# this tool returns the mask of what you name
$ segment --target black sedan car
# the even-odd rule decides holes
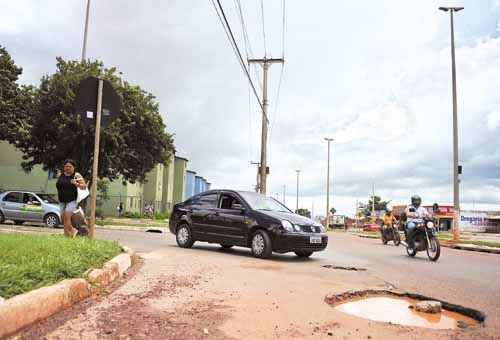
[[[225,190],[211,190],[194,196],[182,203],[176,204],[173,209],[169,223],[169,229],[176,237],[177,243],[180,247],[189,248],[197,241],[213,243],[218,243],[224,248],[230,248],[234,246],[249,247],[256,258],[269,258],[273,251],[279,253],[293,252],[300,257],[309,257],[313,252],[324,250],[328,242],[328,237],[323,226],[305,217],[295,214],[277,200],[258,193],[252,192]]]

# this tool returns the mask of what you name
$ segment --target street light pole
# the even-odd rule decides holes
[[[326,193],[326,217],[325,228],[329,228],[329,222],[330,206],[329,202],[330,184],[330,144],[333,139],[331,138],[324,138],[324,140],[327,141],[328,148],[327,146],[328,153],[327,158],[327,172]]]
[[[464,9],[464,7],[439,7],[439,10],[450,12],[451,43],[452,74],[452,85],[453,107],[453,178],[454,208],[453,231],[453,241],[459,241],[460,235],[459,224],[460,212],[459,189],[458,141],[458,129],[457,106],[456,76],[455,57],[454,28],[453,13]]]
[[[84,34],[82,50],[81,61],[83,63],[85,61],[86,57],[87,36],[88,32],[89,17],[90,5],[90,0],[87,0],[86,12],[85,23]]]
[[[300,170],[298,169],[296,170],[297,176],[296,193],[296,214],[299,208],[299,178]]]

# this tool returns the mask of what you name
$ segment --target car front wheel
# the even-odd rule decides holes
[[[0,211],[0,223],[4,223],[5,219],[5,218],[4,214]]]
[[[191,230],[187,224],[183,224],[178,227],[176,234],[176,240],[179,247],[184,248],[191,248],[194,243],[194,240],[192,236]]]
[[[53,214],[49,214],[45,216],[44,221],[45,226],[46,226],[49,228],[56,228],[59,224],[59,219],[57,215]]]
[[[251,245],[251,249],[254,257],[261,258],[265,259],[270,257],[272,253],[272,244],[271,240],[269,236],[266,231],[261,230],[257,230],[254,234],[252,238]]]
[[[14,224],[16,225],[20,225],[24,223],[23,222],[22,220],[14,220]]]

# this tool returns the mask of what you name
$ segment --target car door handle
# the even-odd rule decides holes
[[[219,212],[215,212],[214,214],[215,216],[219,216],[220,215]]]

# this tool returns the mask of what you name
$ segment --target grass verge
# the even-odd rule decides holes
[[[114,242],[99,240],[92,240],[82,237],[71,239],[58,235],[0,234],[0,296],[6,298],[45,286],[53,284],[68,278],[81,278],[88,269],[100,267],[107,261],[121,252],[120,246]]]

